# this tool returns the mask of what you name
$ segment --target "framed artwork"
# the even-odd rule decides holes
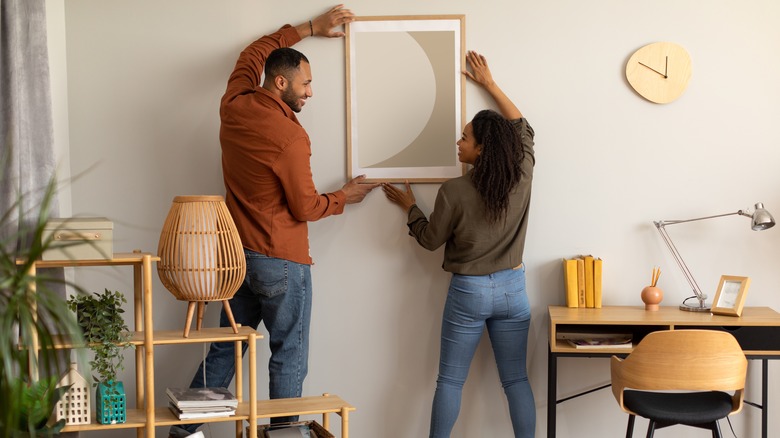
[[[722,275],[720,280],[716,294],[710,311],[714,314],[733,316],[741,316],[742,310],[750,282],[748,277]]]
[[[463,175],[465,167],[458,161],[456,141],[460,138],[464,124],[465,104],[463,100],[466,79],[461,72],[465,61],[465,15],[438,15],[434,16],[404,16],[358,17],[346,26],[346,50],[348,175],[349,179],[365,174],[368,180],[376,182],[440,182]]]

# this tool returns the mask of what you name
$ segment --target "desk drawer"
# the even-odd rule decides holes
[[[780,350],[780,326],[676,326],[677,330],[692,329],[704,329],[726,331],[730,333],[736,338],[742,349],[748,352],[751,351]]]

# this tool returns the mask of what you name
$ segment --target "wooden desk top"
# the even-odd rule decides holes
[[[745,307],[740,317],[716,315],[706,312],[694,312],[684,311],[672,306],[662,307],[657,311],[646,311],[643,306],[610,306],[599,309],[591,308],[570,308],[562,306],[549,306],[550,327],[549,332],[550,352],[555,353],[576,353],[580,354],[601,353],[626,353],[626,350],[608,349],[590,350],[576,349],[556,336],[558,332],[570,331],[599,333],[604,332],[624,331],[631,332],[640,339],[644,333],[657,330],[672,330],[676,328],[695,327],[722,329],[732,332],[748,354],[780,356],[780,313],[768,307]]]
[[[660,325],[735,326],[780,326],[780,314],[769,307],[745,307],[740,317],[714,315],[708,312],[696,312],[684,311],[675,306],[668,306],[662,307],[657,311],[646,311],[643,306],[610,306],[599,309],[591,308],[571,308],[560,306],[549,306],[550,325],[563,324],[592,325]]]

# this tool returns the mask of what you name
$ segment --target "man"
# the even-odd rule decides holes
[[[236,323],[256,328],[262,320],[269,333],[271,356],[269,362],[269,394],[271,399],[301,397],[303,379],[307,375],[309,330],[312,294],[307,222],[342,213],[346,204],[359,203],[377,184],[362,183],[364,176],[353,179],[336,192],[319,194],[313,184],[310,163],[311,147],[308,135],[296,117],[311,96],[311,69],[307,58],[291,46],[308,36],[343,37],[345,33],[332,30],[354,20],[353,13],[339,4],[322,15],[294,27],[287,25],[249,45],[241,54],[231,75],[220,106],[222,162],[227,204],[239,231],[247,260],[247,271],[244,283],[229,303]],[[205,383],[202,363],[190,387],[229,386],[235,372],[233,342],[212,343],[205,361]],[[171,437],[188,436],[200,425],[172,426]],[[223,308],[220,326],[230,326]],[[281,417],[272,422],[296,421],[298,417]],[[263,68],[266,76],[260,87]]]

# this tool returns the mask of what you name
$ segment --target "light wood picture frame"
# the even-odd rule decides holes
[[[464,174],[466,167],[458,161],[456,144],[465,125],[465,78],[462,73],[465,63],[465,15],[431,15],[427,16],[389,16],[359,17],[345,26],[347,110],[348,179],[364,174],[371,182],[399,182],[438,183]]]
[[[716,314],[740,317],[750,283],[750,277],[722,275],[712,304],[711,313]]]

